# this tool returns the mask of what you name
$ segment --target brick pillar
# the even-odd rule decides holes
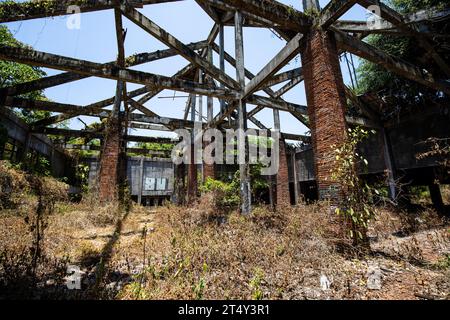
[[[118,199],[119,168],[120,164],[120,158],[121,134],[119,118],[111,117],[108,121],[104,143],[102,149],[100,161],[100,168],[98,176],[99,186],[99,198],[101,202],[113,201]]]
[[[279,146],[279,168],[278,172],[276,176],[276,206],[286,206],[290,205],[289,181],[288,168],[286,153],[286,148],[284,140],[280,139]]]
[[[344,142],[346,137],[345,104],[346,105],[344,85],[339,63],[337,48],[333,34],[317,30],[311,30],[306,39],[306,44],[302,51],[302,60],[310,126],[312,137],[316,177],[319,193],[319,199],[328,199],[338,202],[341,196],[340,186],[332,182],[330,172],[333,168],[335,161],[332,145],[340,147]]]
[[[205,162],[203,162],[203,179],[204,181],[209,177],[213,179],[215,179],[215,164],[208,164]],[[207,147],[208,145],[209,144],[204,142],[203,144],[203,148]]]
[[[209,177],[213,179],[215,179],[215,168],[214,164],[208,164],[204,163],[203,166],[203,170],[204,180],[205,180]]]

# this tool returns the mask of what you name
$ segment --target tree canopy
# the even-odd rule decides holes
[[[46,74],[41,68],[37,67],[9,61],[0,60],[0,87],[2,88],[21,83],[35,80],[46,76]],[[28,47],[16,39],[6,26],[0,26],[0,45],[4,45],[20,47]],[[51,112],[45,111],[33,111],[21,109],[20,110],[16,110],[19,116],[27,122],[30,123],[44,118],[49,116]],[[20,97],[37,100],[47,100],[42,91],[36,91],[20,95]]]
[[[406,79],[386,70],[385,68],[365,60],[361,60],[357,71],[359,83],[356,90],[360,95],[368,92],[377,94],[385,99],[389,99],[389,104],[400,106],[422,105],[430,101],[436,102],[437,100],[448,99],[443,93],[427,88],[415,82]],[[372,34],[365,39],[371,45],[399,58],[431,71],[435,75],[443,79],[447,78],[440,68],[432,61],[425,49],[421,47],[417,44],[417,40],[412,37],[382,34]],[[391,0],[387,4],[402,14],[414,13],[420,10],[441,9],[448,5],[448,0]],[[435,45],[434,49],[441,55],[445,61],[449,61],[448,45],[444,41],[445,38],[435,37],[433,39]],[[448,24],[444,23],[441,25],[428,26],[433,33],[447,34],[450,32]]]

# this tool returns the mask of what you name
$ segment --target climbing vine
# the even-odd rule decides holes
[[[341,147],[335,148],[334,152],[335,156],[335,167],[332,171],[332,179],[342,186],[343,199],[341,204],[334,210],[338,215],[342,215],[349,223],[349,234],[355,244],[365,242],[366,238],[366,231],[368,226],[368,222],[376,216],[376,209],[374,205],[374,196],[380,194],[378,190],[368,184],[360,178],[359,169],[368,165],[368,161],[361,155],[357,152],[357,148],[360,143],[368,137],[370,133],[374,133],[374,131],[368,131],[356,126],[354,129],[348,128],[347,140]]]

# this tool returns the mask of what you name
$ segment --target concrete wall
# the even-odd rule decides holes
[[[24,121],[19,118],[11,111],[4,108],[0,108],[0,123],[7,129],[9,138],[19,142],[24,148],[28,137],[29,137],[28,145],[30,150],[33,150],[44,156],[50,160],[52,171],[52,175],[56,177],[69,177],[73,175],[70,156],[62,149],[55,146],[51,140],[46,136],[42,134],[31,134],[29,126]]]
[[[132,196],[153,197],[168,197],[172,196],[174,188],[174,166],[171,159],[153,159],[142,157],[127,157],[127,178],[131,193]],[[96,184],[99,164],[97,158],[87,158],[82,160],[89,166],[89,184],[92,188]]]

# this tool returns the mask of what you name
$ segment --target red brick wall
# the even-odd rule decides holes
[[[289,181],[288,168],[285,143],[283,140],[280,140],[279,145],[279,168],[278,172],[276,176],[276,206],[286,206],[290,205]]]
[[[215,179],[215,164],[208,164],[204,162],[203,165],[203,178],[205,181],[207,177],[209,177]],[[208,143],[204,142],[203,144],[203,148],[207,147],[208,145]]]
[[[330,172],[334,165],[334,156],[332,146],[340,146],[345,140],[346,134],[345,109],[345,93],[335,40],[332,34],[317,30],[312,30],[307,36],[306,45],[302,53],[302,61],[306,93],[315,160],[316,179],[318,186],[320,199],[328,198],[338,200],[340,196],[340,187],[331,181]]]
[[[101,202],[104,202],[116,200],[118,195],[118,190],[119,158],[121,141],[119,121],[116,119],[110,119],[108,125],[100,160],[100,167],[98,179],[99,179],[99,198]]]
[[[213,179],[215,179],[215,168],[214,164],[208,164],[204,163],[203,166],[203,175],[205,180],[209,177]]]

